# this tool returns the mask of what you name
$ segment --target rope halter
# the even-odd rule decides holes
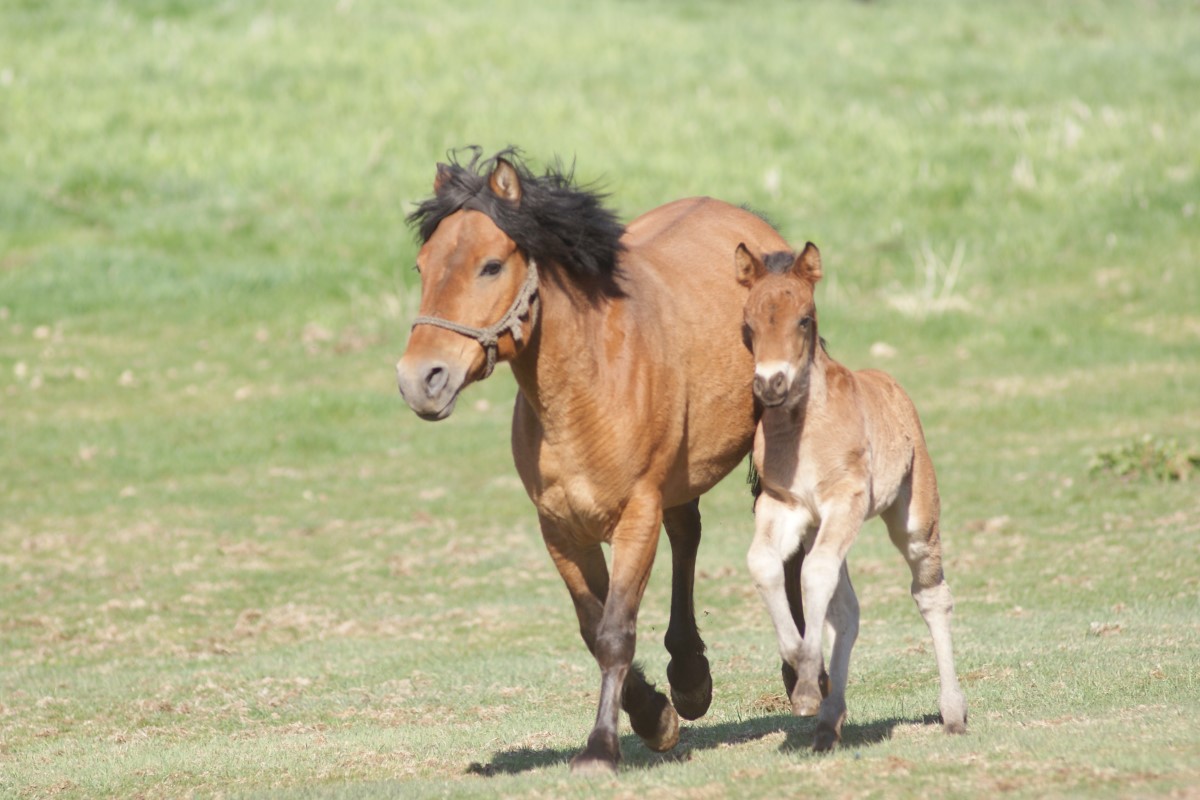
[[[533,259],[528,259],[526,278],[506,313],[496,322],[485,328],[478,328],[431,316],[419,316],[413,320],[410,331],[423,324],[443,328],[475,340],[482,346],[487,359],[486,368],[481,380],[491,376],[497,360],[499,338],[506,332],[510,333],[517,344],[523,340],[522,325],[525,320],[532,320],[536,317],[539,307],[537,267]]]

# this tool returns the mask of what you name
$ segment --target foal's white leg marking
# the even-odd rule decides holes
[[[758,499],[755,511],[756,533],[747,555],[748,568],[775,627],[780,654],[783,660],[795,669],[799,661],[803,641],[792,617],[784,581],[784,561],[800,547],[801,535],[810,523],[811,518],[807,511],[790,507],[764,493]]]
[[[832,509],[824,515],[811,551],[806,555],[801,572],[801,579],[806,635],[803,643],[801,664],[797,669],[798,680],[793,699],[793,710],[798,715],[817,714],[822,700],[818,685],[818,678],[822,655],[822,632],[830,604],[841,579],[846,553],[856,537],[864,516],[853,502],[848,507]]]
[[[939,566],[933,566],[927,562],[932,557],[941,558],[940,541],[936,517],[932,521],[916,519],[910,512],[914,494],[910,493],[901,498],[906,502],[889,510],[883,515],[891,539],[908,563],[912,574],[911,594],[931,634],[939,676],[940,687],[939,706],[945,730],[951,733],[963,733],[966,729],[967,713],[966,702],[955,671],[951,634],[951,622],[953,607],[952,595]]]
[[[933,642],[940,682],[939,706],[946,731],[953,733],[966,732],[966,702],[957,677],[954,662],[950,627],[953,605],[951,591],[944,580],[937,585],[921,589],[914,581],[912,595],[929,629]]]
[[[828,625],[827,632],[831,641],[831,653],[829,669],[830,693],[821,703],[819,718],[831,728],[835,738],[840,739],[841,726],[846,714],[845,692],[848,680],[848,670],[851,651],[858,635],[859,623],[859,605],[848,574],[848,564],[843,560],[839,575],[839,580],[829,606],[827,620]]]

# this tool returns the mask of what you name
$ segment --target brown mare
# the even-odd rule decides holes
[[[577,187],[560,168],[535,177],[507,151],[489,160],[439,165],[433,193],[411,216],[424,243],[417,257],[422,286],[420,312],[397,370],[400,392],[417,415],[434,421],[449,416],[463,387],[487,377],[496,361],[509,361],[519,387],[511,428],[515,466],[536,509],[544,542],[573,599],[581,635],[602,671],[597,718],[584,750],[572,760],[572,770],[614,770],[619,759],[618,708],[628,711],[632,728],[652,750],[665,751],[678,742],[678,715],[694,720],[709,708],[712,684],[692,604],[695,559],[701,535],[698,497],[734,468],[750,449],[754,434],[753,363],[742,336],[742,310],[747,294],[728,269],[729,254],[740,241],[762,251],[787,247],[777,232],[754,214],[709,198],[683,199],[652,210],[623,228],[595,193]],[[633,660],[637,614],[664,524],[672,550],[672,602],[665,644],[672,658],[667,671],[674,706],[650,684]],[[611,572],[600,547],[611,544]]]
[[[875,370],[851,371],[829,357],[818,334],[814,288],[823,273],[818,249],[809,242],[800,256],[780,251],[758,259],[754,246],[739,245],[735,252],[735,276],[750,291],[744,314],[756,363],[752,390],[764,407],[754,444],[754,461],[764,490],[755,503],[756,531],[747,559],[751,573],[775,626],[793,713],[803,716],[819,715],[814,750],[828,750],[839,739],[846,711],[845,696],[849,658],[858,630],[859,608],[846,565],[846,555],[866,519],[879,515],[912,571],[912,595],[931,633],[941,683],[940,710],[946,732],[964,733],[968,715],[954,667],[950,628],[952,596],[943,576],[937,484],[918,415],[909,397],[889,375]],[[799,578],[804,626],[798,629],[789,596],[789,564],[801,552],[802,563]],[[822,673],[822,629],[827,622],[832,640],[828,679]]]

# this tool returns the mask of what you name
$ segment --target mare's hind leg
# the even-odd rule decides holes
[[[911,593],[932,637],[940,684],[939,706],[945,731],[949,733],[965,733],[967,721],[966,702],[955,671],[951,634],[952,595],[944,578],[939,523],[940,506],[932,465],[927,452],[920,448],[915,455],[912,475],[907,493],[882,515],[891,539],[907,561],[912,574]]]
[[[830,638],[831,653],[825,693],[818,715],[818,724],[814,741],[814,751],[825,751],[831,749],[834,743],[841,740],[841,728],[846,716],[845,692],[848,679],[848,671],[851,652],[857,637],[859,625],[859,604],[849,577],[847,562],[843,561],[840,572],[838,585],[835,590],[828,609],[826,635]]]
[[[664,643],[671,656],[667,669],[672,701],[678,714],[686,719],[693,720],[703,716],[711,704],[712,684],[709,663],[704,654],[705,648],[696,624],[693,599],[695,563],[701,536],[701,523],[698,498],[688,503],[664,510],[663,517],[672,551],[672,594],[670,619]]]
[[[578,620],[581,635],[590,652],[599,660],[597,639],[604,614],[604,603],[609,591],[609,574],[600,545],[579,545],[570,537],[562,536],[543,518],[542,533],[548,551],[571,595]],[[651,750],[664,751],[674,747],[678,740],[678,717],[665,696],[648,683],[640,666],[633,664],[625,678],[620,700],[622,706],[630,716],[631,726]],[[619,755],[615,735],[604,745],[608,751],[606,760],[614,767]]]

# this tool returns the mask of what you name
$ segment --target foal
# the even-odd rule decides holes
[[[950,629],[952,597],[943,575],[936,479],[916,410],[908,396],[890,376],[875,370],[852,372],[828,356],[818,334],[813,290],[823,271],[818,250],[809,242],[798,258],[791,253],[771,253],[761,260],[741,243],[735,253],[736,280],[751,290],[743,313],[756,364],[752,390],[764,408],[754,443],[754,460],[764,490],[756,502],[756,529],[747,564],[775,625],[793,712],[799,716],[819,715],[814,750],[829,750],[839,739],[846,712],[845,697],[849,657],[858,632],[859,608],[846,566],[846,555],[865,520],[879,515],[913,573],[911,592],[931,634],[941,683],[940,710],[946,733],[966,732],[966,705],[954,668]],[[803,628],[798,630],[787,596],[785,571],[803,546],[800,580],[803,602]],[[826,622],[832,639],[828,681],[822,673],[822,630]]]

